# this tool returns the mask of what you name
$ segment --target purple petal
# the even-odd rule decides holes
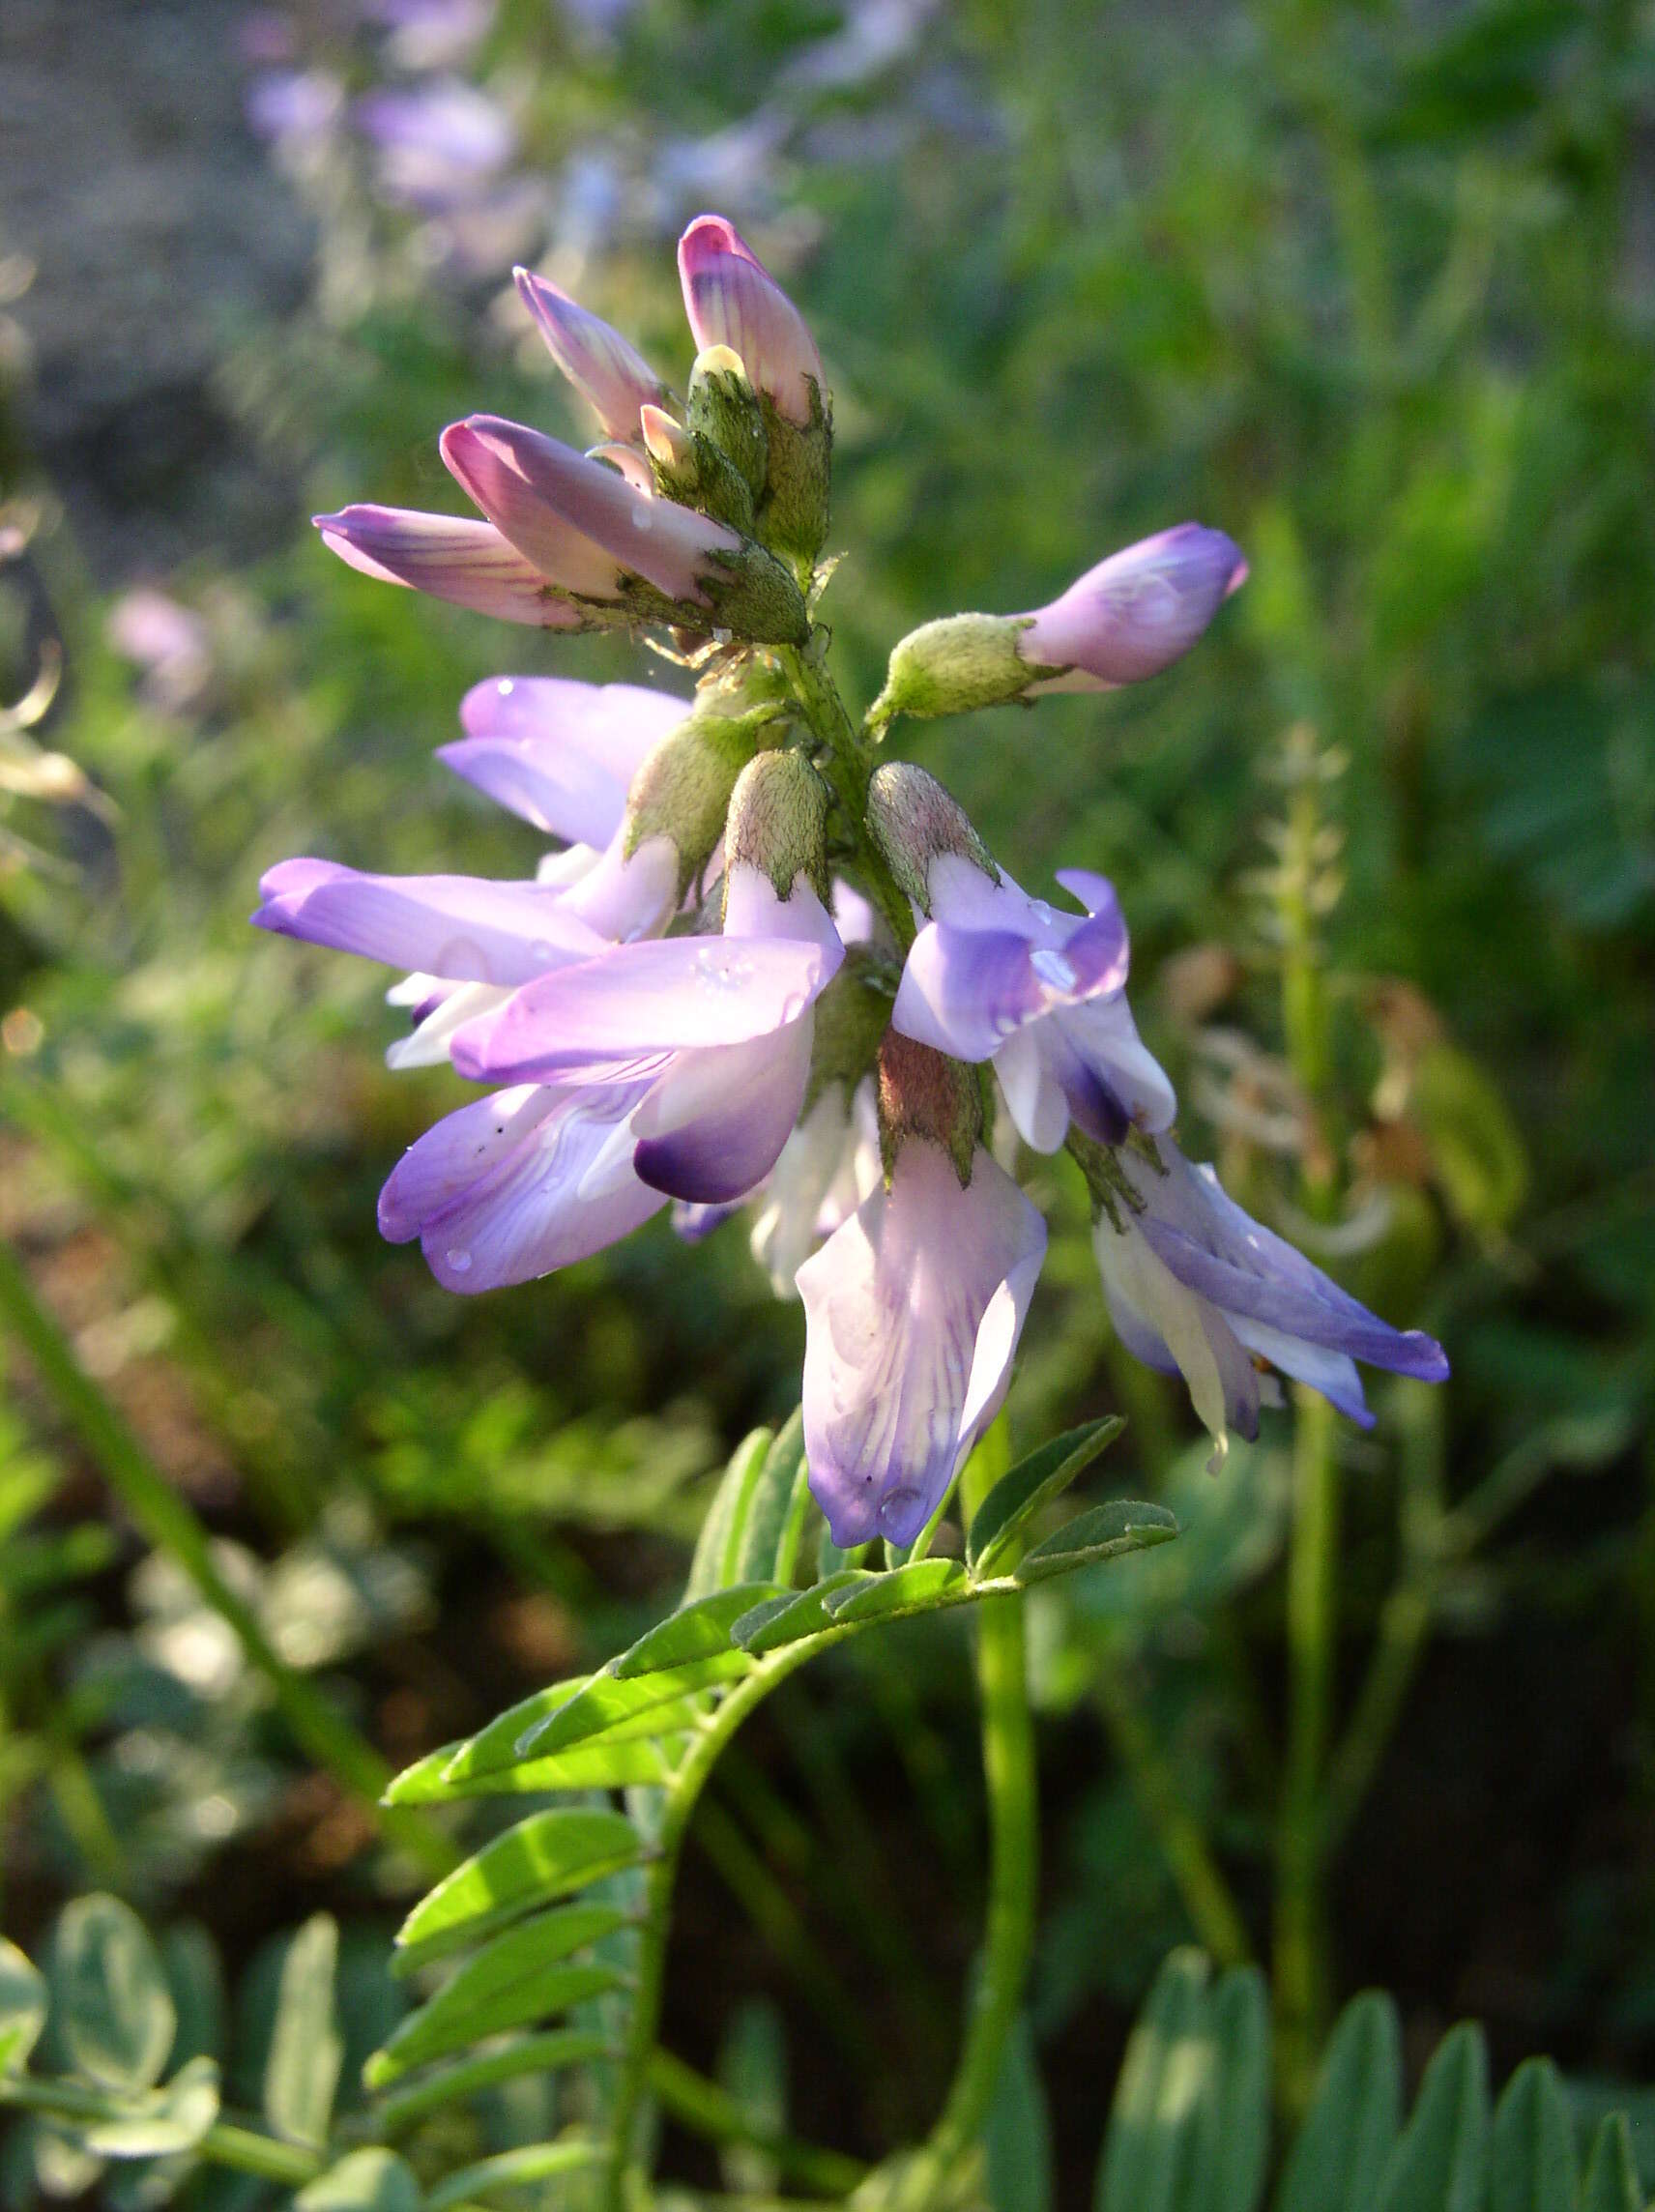
[[[548,628],[580,628],[584,620],[579,610],[548,595],[545,578],[487,522],[368,505],[354,505],[336,513],[313,518],[326,545],[350,567],[376,579],[405,586],[496,618]]]
[[[448,1289],[470,1293],[528,1280],[589,1256],[631,1231],[665,1203],[660,1194],[643,1187],[625,1167],[595,1181],[592,1170],[640,1097],[637,1089],[570,1092],[525,1086],[462,1108],[418,1141],[392,1174],[380,1198],[381,1230],[395,1242],[419,1236],[432,1271]]]
[[[903,1033],[970,1062],[989,1059],[1018,1029],[1057,1009],[1121,987],[1126,975],[1127,941],[1118,913],[1105,913],[1076,925],[1059,948],[1005,930],[962,928],[934,920],[921,929],[910,952],[892,1013],[893,1025]]]
[[[1065,677],[1033,686],[1033,690],[1108,687],[1142,681],[1160,673],[1186,653],[1204,633],[1223,600],[1246,579],[1246,563],[1233,541],[1222,533],[1189,522],[1116,553],[1081,577],[1057,600],[1033,614],[1018,640],[1018,654],[1030,665],[1066,670]]]
[[[588,400],[609,437],[634,441],[638,438],[640,408],[665,398],[665,387],[627,340],[548,280],[521,268],[513,271],[517,288],[558,365]]]
[[[461,703],[460,717],[468,738],[438,749],[438,757],[462,777],[542,830],[572,843],[605,846],[621,824],[628,785],[649,749],[688,715],[687,702],[627,684],[600,686],[556,678],[500,677],[476,684]]]
[[[699,351],[722,344],[737,352],[754,388],[768,393],[781,414],[802,428],[812,421],[810,383],[826,391],[820,355],[800,314],[727,219],[707,214],[691,222],[679,244],[679,264],[687,317]]]
[[[796,1277],[808,1318],[803,1394],[810,1486],[837,1543],[848,1548],[881,1531],[896,1543],[912,1540],[939,1503],[976,1436],[993,1416],[1008,1383],[1010,1363],[1046,1246],[1045,1224],[1016,1186],[979,1148],[965,1191],[940,1146],[912,1139],[900,1150],[888,1190],[882,1182]]]
[[[639,1139],[633,1166],[641,1179],[678,1199],[715,1204],[734,1202],[754,1188],[774,1166],[799,1117],[808,1077],[814,1023],[806,1016],[751,1042],[685,1054],[633,1116],[632,1126]]]
[[[606,568],[610,578],[598,596],[613,597],[616,567],[634,571],[674,599],[704,599],[698,579],[717,555],[734,553],[741,542],[734,532],[671,501],[649,498],[608,467],[522,425],[489,416],[474,416],[445,431],[440,445],[446,462],[484,512],[531,561],[570,559],[567,548],[576,543],[586,546],[584,575]],[[594,584],[570,582],[554,568],[568,589],[593,593]]]
[[[264,875],[260,888],[263,903],[251,919],[263,928],[449,980],[507,984],[526,982],[564,963],[590,961],[606,943],[583,921],[562,910],[557,890],[531,883],[501,883],[460,876],[396,877],[371,875],[323,860],[302,859],[283,862]]]
[[[502,1011],[455,1036],[452,1059],[459,1071],[481,1080],[559,1073],[682,1049],[747,1042],[798,1018],[835,973],[843,952],[794,940],[749,941],[709,938],[645,942],[616,946],[600,958],[542,977],[517,994]]]

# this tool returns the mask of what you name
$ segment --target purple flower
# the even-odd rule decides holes
[[[389,197],[425,213],[441,214],[475,197],[504,167],[515,150],[516,133],[508,116],[497,102],[462,79],[450,77],[413,86],[378,89],[356,102],[352,119],[380,151],[381,185]]]
[[[450,1114],[411,1147],[385,1185],[379,1203],[379,1227],[389,1241],[420,1240],[434,1274],[450,1290],[473,1293],[531,1279],[591,1255],[627,1234],[666,1203],[663,1194],[639,1182],[625,1149],[613,1142],[647,1087],[638,1084],[576,1091],[528,1085],[503,1091]]]
[[[753,1257],[769,1275],[777,1296],[795,1295],[797,1272],[823,1237],[832,1235],[883,1179],[873,1084],[864,1080],[848,1103],[843,1083],[828,1083],[788,1139],[762,1189],[754,1194],[756,1212],[750,1238]]]
[[[812,384],[820,395],[826,389],[821,358],[801,315],[729,221],[720,217],[705,214],[692,220],[679,244],[679,264],[687,317],[699,350],[724,344],[739,355],[753,388],[769,394],[780,414],[801,428],[812,424],[813,415]]]
[[[1221,532],[1187,522],[1117,552],[1078,579],[1056,601],[1027,617],[1017,639],[1017,653],[1028,666],[1063,672],[1031,684],[1029,692],[1108,689],[1153,677],[1181,657],[1202,637],[1221,603],[1246,580],[1247,565],[1235,544]]]
[[[1094,1246],[1113,1321],[1129,1351],[1161,1372],[1182,1372],[1198,1415],[1216,1440],[1215,1465],[1223,1456],[1231,1424],[1249,1440],[1256,1435],[1262,1389],[1257,1362],[1265,1362],[1317,1390],[1355,1422],[1372,1425],[1354,1360],[1426,1381],[1443,1381],[1449,1368],[1439,1344],[1420,1331],[1397,1332],[1337,1286],[1292,1246],[1251,1217],[1223,1192],[1211,1166],[1193,1166],[1164,1135],[1156,1143],[1163,1171],[1129,1148],[1115,1155],[1142,1208],[1118,1207],[1118,1228],[1106,1209],[1095,1226]]]
[[[720,558],[736,554],[741,541],[734,531],[673,502],[650,497],[612,469],[527,427],[492,416],[474,416],[445,430],[440,447],[447,466],[493,525],[544,578],[562,591],[606,603],[621,600],[628,574],[640,576],[670,599],[710,604],[704,584]]]
[[[579,605],[559,597],[550,582],[488,522],[358,503],[336,513],[312,518],[326,545],[350,567],[376,579],[404,586],[499,619],[549,628],[580,629],[588,619]],[[612,581],[612,564],[598,572]]]
[[[782,901],[763,870],[739,864],[727,874],[724,934],[616,946],[599,957],[550,973],[454,1035],[450,1053],[457,1069],[476,1080],[539,1079],[565,1086],[648,1084],[617,1139],[644,1181],[673,1198],[716,1205],[745,1195],[770,1171],[798,1117],[808,1077],[815,999],[839,967],[844,951],[820,900],[801,879]]]
[[[905,1035],[970,1063],[992,1060],[1013,1120],[1024,1140],[1042,1153],[1058,1150],[1072,1118],[1097,1143],[1118,1143],[1132,1123],[1153,1132],[1169,1126],[1176,1106],[1167,1076],[1140,1041],[1123,994],[1128,963],[1127,934],[1112,886],[1104,878],[1082,871],[1061,871],[1057,880],[1087,907],[1084,916],[1059,912],[1025,893],[1003,871],[997,881],[965,853],[943,851],[931,857],[926,874],[931,916],[909,953],[891,1020]]]
[[[344,90],[338,79],[327,72],[276,69],[261,72],[252,78],[245,97],[245,108],[249,126],[260,136],[277,143],[315,143],[327,137],[338,123],[344,110]]]
[[[810,1485],[837,1544],[848,1549],[879,1533],[899,1545],[913,1540],[935,1510],[1008,1388],[1011,1363],[1046,1247],[1045,1223],[1014,1183],[978,1146],[966,1188],[942,1144],[915,1136],[901,1145],[888,1187],[882,1181],[797,1276],[807,1324],[802,1403]]]
[[[638,440],[641,408],[665,399],[665,386],[627,340],[547,279],[519,267],[514,273],[517,287],[557,364],[586,398],[609,437],[634,443]]]
[[[566,679],[508,676],[485,680],[467,692],[459,712],[466,738],[438,748],[438,756],[455,772],[539,830],[573,844],[602,847],[621,827],[629,784],[651,748],[688,716],[689,703],[664,693],[622,684],[599,686]]]

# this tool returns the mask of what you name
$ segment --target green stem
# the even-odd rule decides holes
[[[1288,1754],[1277,1843],[1278,1892],[1275,1942],[1278,2080],[1284,2106],[1296,2112],[1307,2097],[1328,2001],[1327,1935],[1323,1880],[1326,1848],[1322,1789],[1331,1725],[1336,1629],[1339,1488],[1330,1405],[1309,1389],[1298,1388],[1294,1435],[1294,1504],[1288,1582],[1289,1709]]]
[[[292,2188],[304,2186],[322,2170],[326,2158],[317,2150],[278,2140],[237,2121],[219,2119],[206,2133],[195,2147],[197,2154],[220,2165]],[[127,2108],[121,2100],[73,2083],[16,2078],[0,2082],[0,2105],[9,2105],[73,2123],[95,2125],[126,2117]]]
[[[682,1847],[697,1801],[720,1755],[744,1719],[781,1680],[825,1647],[826,1639],[815,1638],[771,1656],[731,1691],[709,1718],[669,1785],[646,1885],[634,1995],[626,2041],[621,2056],[609,2129],[609,2151],[602,2202],[608,2212],[628,2212],[630,2182],[643,2179],[635,2136],[657,2042],[673,1895]]]
[[[428,1875],[442,1875],[457,1864],[458,1855],[439,1829],[409,1809],[386,1810],[378,1802],[393,1771],[308,1680],[289,1667],[276,1649],[254,1611],[226,1582],[214,1560],[208,1533],[189,1506],[158,1470],[122,1416],[82,1367],[66,1336],[41,1301],[24,1267],[7,1243],[0,1239],[0,1324],[9,1328],[131,1517],[153,1547],[174,1560],[207,1605],[233,1630],[249,1666],[264,1678],[298,1745],[351,1794],[372,1809],[389,1836],[411,1853]]]
[[[649,2087],[667,2111],[708,2139],[717,2143],[750,2145],[769,2158],[784,2176],[827,2197],[847,2196],[863,2179],[866,2169],[860,2163],[835,2151],[799,2140],[757,2123],[745,2107],[719,2084],[703,2077],[667,2051],[658,2049],[649,2066]]]
[[[1006,2043],[1019,2012],[1035,1925],[1038,1856],[1038,1812],[1033,1732],[1027,1678],[1026,1628],[1022,1595],[983,1599],[978,1615],[977,1665],[990,1836],[989,1900],[982,1957],[966,2039],[946,2100],[928,2139],[903,2172],[892,2200],[893,2212],[920,2212],[943,2196],[964,2162],[974,2155],[1000,2077]]]
[[[809,648],[778,648],[778,655],[790,679],[798,708],[821,750],[818,764],[838,800],[869,893],[902,950],[912,944],[915,933],[910,904],[899,888],[883,853],[869,833],[866,821],[868,790],[874,755],[853,724],[824,661],[825,634],[818,629]]]

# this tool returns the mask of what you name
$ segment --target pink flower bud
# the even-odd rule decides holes
[[[633,441],[637,439],[640,409],[666,396],[661,381],[624,336],[573,301],[553,282],[520,267],[513,272],[517,287],[558,365],[589,402],[608,437]]]
[[[313,518],[326,545],[349,566],[376,579],[402,585],[495,618],[551,628],[578,629],[584,626],[581,611],[550,594],[546,576],[487,522],[364,504]]]
[[[770,396],[780,414],[802,428],[813,422],[811,383],[822,393],[826,383],[820,356],[802,317],[734,227],[723,218],[705,214],[689,224],[679,245],[679,262],[687,317],[699,350],[725,344],[738,354],[753,386]]]
[[[1113,554],[1077,580],[1057,600],[1029,616],[1017,639],[1017,652],[1027,666],[1062,672],[1032,684],[1030,691],[1110,688],[1153,677],[1181,657],[1201,638],[1223,600],[1246,580],[1247,565],[1235,544],[1221,532],[1187,522]]]

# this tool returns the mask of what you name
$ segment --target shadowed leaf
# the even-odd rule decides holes
[[[1126,1424],[1119,1416],[1111,1416],[1082,1425],[1060,1436],[1021,1461],[989,1490],[973,1517],[966,1543],[967,1565],[977,1579],[997,1570],[1040,1507],[1060,1495],[1118,1437]]]

